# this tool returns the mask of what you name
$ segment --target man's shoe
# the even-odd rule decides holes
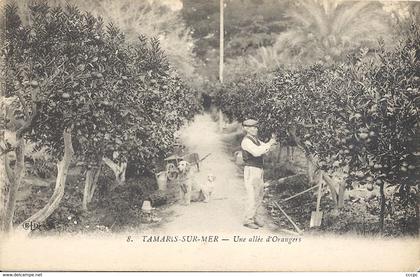
[[[264,226],[264,222],[262,220],[256,219],[255,218],[254,222],[257,226],[262,227]]]
[[[245,226],[245,227],[253,229],[258,229],[259,228],[258,225],[257,225],[253,223],[247,223],[243,225]]]

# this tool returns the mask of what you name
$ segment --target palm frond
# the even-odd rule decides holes
[[[312,26],[317,29],[317,32],[322,35],[326,35],[328,32],[329,26],[328,21],[328,17],[322,5],[318,3],[314,0],[306,0],[301,2],[302,6],[306,12],[306,16],[308,16],[312,19],[313,23]]]
[[[371,3],[362,1],[363,2],[356,2],[355,4],[349,5],[344,5],[342,6],[346,8],[341,10],[343,11],[338,13],[337,14],[333,20],[332,29],[332,33],[336,34],[340,34],[343,30],[349,30],[349,24],[354,24],[354,22],[357,17],[364,16],[368,16],[366,12],[369,13],[369,10],[365,10],[365,12],[366,13],[362,13],[362,10],[371,5]]]
[[[319,60],[336,60],[344,58],[348,52],[360,47],[373,47],[381,37],[385,38],[390,37],[390,25],[385,13],[380,4],[368,2],[355,2],[322,0],[306,0],[301,1],[286,12],[291,24],[287,31],[278,35],[273,47],[280,55],[281,59],[288,61],[313,63]]]

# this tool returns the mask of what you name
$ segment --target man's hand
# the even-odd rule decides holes
[[[270,145],[273,145],[277,143],[275,134],[273,133],[272,132],[271,138],[269,142]]]
[[[276,139],[274,134],[272,134],[271,139],[264,145],[266,145],[265,154],[268,153],[271,149],[271,147],[277,143]]]

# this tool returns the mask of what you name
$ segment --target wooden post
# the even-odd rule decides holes
[[[223,83],[223,79],[224,61],[224,0],[220,0],[220,38],[219,49],[220,53],[219,66],[219,79],[220,83]]]
[[[220,28],[219,33],[220,31],[219,38],[220,38],[219,45],[219,80],[221,84],[223,83],[223,79],[224,61],[224,0],[220,0]],[[222,111],[219,108],[219,131],[222,131],[224,126],[223,122],[224,123],[223,115]]]
[[[286,212],[281,208],[277,202],[273,201],[273,202],[275,205],[285,216],[294,227],[299,235],[303,233],[302,231],[297,225],[291,218],[292,217],[288,216]]]

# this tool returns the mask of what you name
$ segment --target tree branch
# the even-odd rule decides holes
[[[24,99],[22,95],[19,90],[16,90],[16,94],[23,108],[24,114],[26,119],[28,119],[30,115],[29,116],[29,111]]]
[[[2,142],[0,142],[0,157],[4,155],[5,155],[10,152],[15,151],[16,147],[8,147]]]
[[[5,159],[5,169],[7,176],[8,180],[12,182],[13,182],[14,178],[15,178],[13,170],[11,169],[9,160],[6,154]]]
[[[31,127],[33,122],[35,118],[38,113],[38,108],[36,103],[33,103],[33,108],[32,112],[29,117],[27,117],[23,125],[16,131],[16,135],[18,138],[22,137],[25,132]]]

